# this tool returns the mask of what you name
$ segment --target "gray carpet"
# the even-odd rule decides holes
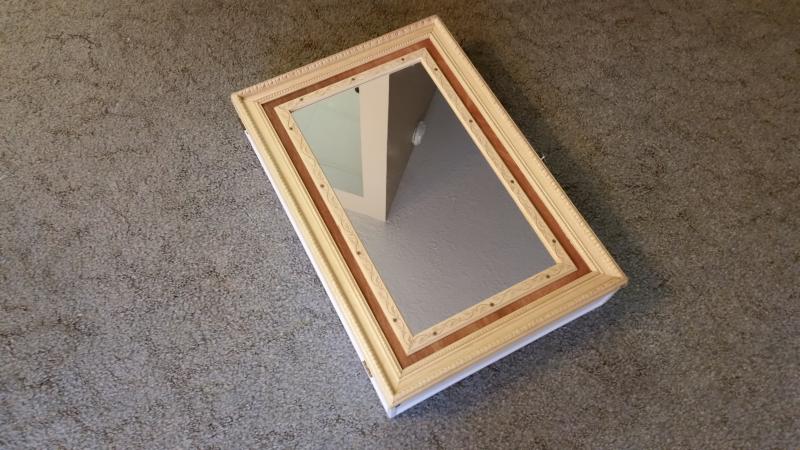
[[[0,448],[55,447],[521,448],[796,447],[800,444],[800,65],[800,5],[791,1],[654,2],[638,6],[625,1],[561,3],[361,2],[342,7],[333,2],[277,4],[160,1],[147,3],[5,0],[0,11]],[[243,135],[228,97],[229,93],[434,13],[441,16],[632,281],[603,308],[495,364],[396,419],[387,420],[312,267]]]

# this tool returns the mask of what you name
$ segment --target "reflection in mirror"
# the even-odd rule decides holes
[[[293,116],[397,306],[412,334],[417,334],[497,293],[554,265],[554,261],[421,64],[416,64],[391,74],[374,79],[294,111]]]

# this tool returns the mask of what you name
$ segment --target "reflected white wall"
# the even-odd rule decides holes
[[[361,196],[363,191],[361,152],[361,139],[359,107],[359,96],[354,89],[350,89],[309,105],[294,112],[293,116],[310,147],[314,152],[329,182],[337,189]]]

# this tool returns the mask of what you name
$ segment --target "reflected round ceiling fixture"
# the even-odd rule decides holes
[[[412,135],[412,144],[417,147],[421,142],[426,130],[426,125],[424,121],[420,121],[416,127]]]

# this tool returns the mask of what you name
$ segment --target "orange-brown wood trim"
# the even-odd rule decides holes
[[[290,93],[261,105],[279,137],[331,235],[395,355],[400,366],[405,368],[438,351],[489,324],[578,279],[590,271],[586,263],[568,239],[550,211],[536,193],[520,169],[465,90],[432,42],[426,39],[323,80]],[[279,105],[422,48],[426,50],[431,56],[513,176],[514,180],[527,196],[575,265],[577,270],[543,287],[520,298],[488,315],[469,324],[433,343],[410,354],[406,354],[368,282],[325,202],[320,191],[329,187],[315,184],[309,172],[277,114],[276,109]]]

